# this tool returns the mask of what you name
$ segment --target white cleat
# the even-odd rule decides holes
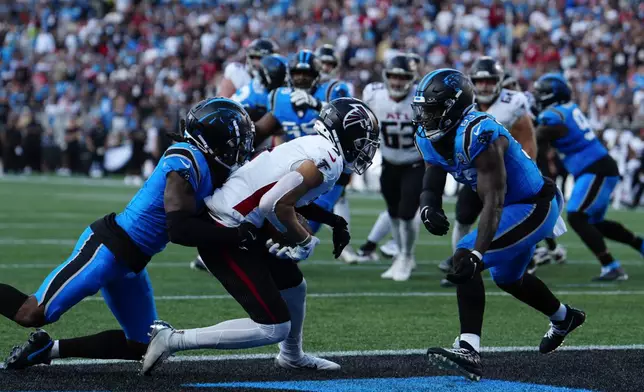
[[[399,268],[398,266],[400,263],[400,257],[396,257],[393,262],[391,266],[385,272],[381,274],[381,278],[386,279],[393,279],[394,275],[394,272]]]
[[[385,243],[384,245],[380,246],[380,250],[386,257],[390,257],[391,258],[396,257],[399,253],[399,248],[395,241],[392,239]]]
[[[279,367],[286,369],[305,369],[314,370],[335,371],[340,370],[341,366],[334,362],[321,358],[315,357],[306,353],[299,359],[294,361],[288,360],[282,357],[281,353],[275,358],[275,364]]]
[[[535,264],[535,268],[536,267],[549,264],[552,262],[552,257],[547,247],[537,247],[533,255],[533,260]]]
[[[394,281],[406,281],[410,278],[413,267],[414,262],[413,257],[400,255],[397,259],[400,261],[397,267],[393,272],[393,277],[392,277]]]
[[[358,257],[358,256],[355,251],[350,247],[352,246],[347,246],[341,253],[339,257],[339,259],[343,261],[348,264],[354,264],[359,262]]]
[[[549,252],[550,255],[552,260],[557,264],[564,264],[566,261],[567,254],[567,250],[560,244],[558,244],[554,250]]]
[[[170,324],[157,319],[151,327],[150,337],[151,337],[147,350],[143,358],[143,364],[141,372],[144,375],[148,375],[173,353],[169,346],[170,337],[175,333],[175,329]]]

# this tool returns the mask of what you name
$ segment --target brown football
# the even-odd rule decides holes
[[[291,241],[287,240],[286,236],[274,227],[270,222],[266,221],[265,226],[269,236],[272,240],[283,245],[295,246],[295,244]],[[296,213],[297,218],[300,224],[312,235],[314,234],[308,222],[308,220],[298,213]]]

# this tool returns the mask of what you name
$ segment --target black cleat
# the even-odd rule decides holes
[[[544,354],[552,352],[562,345],[566,336],[585,322],[586,318],[586,314],[581,310],[570,307],[566,305],[567,312],[565,320],[559,321],[551,321],[549,329],[542,339],[539,347],[539,351]]]
[[[36,365],[42,364],[49,365],[51,362],[50,353],[54,343],[49,334],[40,328],[30,334],[28,341],[19,346],[15,346],[12,350],[9,356],[5,361],[5,368],[12,370],[21,370]]]
[[[457,371],[470,380],[475,381],[479,381],[483,374],[480,354],[468,343],[460,340],[458,348],[448,349],[435,347],[428,349],[427,354],[428,360],[430,364],[436,366],[440,369]]]
[[[628,280],[628,276],[622,267],[618,267],[610,270],[606,272],[602,272],[599,276],[593,278],[592,281],[623,281]]]
[[[442,278],[440,281],[440,286],[444,288],[451,288],[456,287],[456,284],[455,284],[447,279],[446,278]]]
[[[453,259],[454,258],[450,257],[449,258],[441,262],[438,266],[438,267],[441,271],[445,273],[449,273],[451,271],[453,263]]]

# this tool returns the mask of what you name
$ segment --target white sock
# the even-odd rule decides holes
[[[302,345],[303,326],[306,310],[306,295],[307,287],[306,280],[303,279],[301,283],[295,287],[280,291],[281,296],[286,303],[291,317],[291,326],[287,338],[279,344],[280,351],[280,355],[290,360],[296,360],[300,358],[304,355]]]
[[[456,222],[455,222],[453,231],[452,232],[452,244],[453,252],[455,252],[457,248],[458,244],[462,238],[466,236],[470,231],[471,227],[471,225],[463,224]]]
[[[415,225],[414,220],[400,220],[400,227],[401,253],[406,256],[409,257],[413,256],[414,254],[415,243],[417,235],[417,231]]]
[[[287,335],[290,328],[290,321],[284,323],[267,325],[263,324],[259,324],[249,318],[244,318],[225,321],[216,325],[209,327],[176,331],[170,338],[169,346],[173,352],[186,350],[210,348],[215,349],[237,349],[258,347],[277,343],[283,340]]]
[[[464,341],[471,345],[474,350],[478,352],[480,352],[480,336],[475,334],[467,333],[465,333],[460,335],[460,340]]]
[[[382,211],[379,215],[367,238],[370,242],[377,243],[381,241],[391,230],[391,224],[390,217],[387,211]]]
[[[564,304],[562,303],[561,303],[559,308],[554,314],[550,316],[550,320],[553,321],[560,321],[564,320],[567,314],[567,310]]]
[[[391,233],[394,241],[398,247],[399,250],[402,249],[401,242],[401,234],[400,236],[401,228],[400,230],[401,224],[401,220],[397,218],[390,218],[391,226]]]
[[[350,212],[348,199],[345,197],[341,197],[335,205],[334,208],[334,213],[344,218],[349,225],[350,227]]]
[[[60,358],[59,345],[59,340],[55,340],[53,344],[52,348],[50,352],[49,358],[51,359],[55,359]]]

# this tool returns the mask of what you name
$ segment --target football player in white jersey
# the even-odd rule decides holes
[[[199,329],[176,330],[166,323],[159,321],[152,326],[151,340],[143,364],[143,371],[145,375],[174,352],[204,348],[227,349],[240,349],[280,343],[276,364],[281,367],[292,369],[337,370],[341,367],[333,362],[305,354],[302,349],[302,330],[305,312],[306,283],[297,263],[311,256],[319,240],[308,232],[298,219],[296,212],[310,219],[333,226],[334,256],[338,256],[350,240],[345,220],[310,202],[333,187],[345,168],[361,174],[370,166],[378,146],[379,125],[375,115],[362,101],[351,98],[340,98],[330,102],[321,112],[314,126],[318,134],[300,137],[264,152],[235,171],[221,187],[206,202],[211,218],[220,225],[230,227],[266,227],[266,220],[290,242],[287,246],[272,242],[269,250],[264,245],[268,236],[260,231],[257,240],[236,245],[230,244],[198,249],[208,269],[248,313],[248,318],[225,321],[216,325]]]
[[[373,231],[383,227],[383,221],[388,219],[393,239],[399,251],[390,268],[381,275],[382,278],[400,281],[408,280],[415,265],[414,248],[418,230],[418,223],[414,219],[417,213],[425,166],[414,144],[414,128],[412,124],[413,113],[411,105],[413,98],[416,76],[416,65],[407,54],[394,55],[387,63],[383,72],[383,83],[377,82],[368,84],[363,91],[363,99],[374,111],[380,123],[381,137],[382,171],[380,181],[382,193],[387,205],[387,214],[377,221]],[[377,239],[372,234],[359,251],[360,260],[374,259]]]
[[[224,70],[224,76],[218,87],[217,96],[229,98],[238,90],[251,82],[262,58],[267,55],[273,54],[278,52],[278,45],[272,40],[263,38],[252,41],[246,49],[246,64],[235,62],[229,63]]]
[[[488,55],[476,59],[469,72],[469,76],[475,88],[476,103],[479,110],[490,114],[495,117],[497,121],[503,125],[522,146],[524,151],[534,160],[537,152],[535,134],[528,99],[521,91],[511,90],[502,87],[505,79],[506,84],[511,86],[513,82],[511,78],[506,78],[506,74],[498,61]],[[482,209],[482,203],[476,192],[470,187],[462,187],[458,193],[455,214],[456,221],[452,233],[452,246],[454,251],[458,243],[471,229]],[[451,257],[440,264],[439,268],[445,272],[449,271],[451,267]],[[448,280],[443,279],[440,284],[445,287],[453,286]],[[560,253],[566,251],[555,244],[553,250]]]

